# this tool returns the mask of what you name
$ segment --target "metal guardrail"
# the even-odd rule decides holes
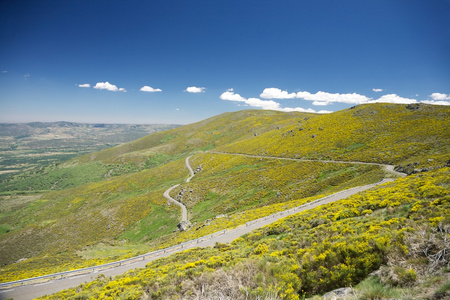
[[[268,216],[263,217],[258,219],[247,222],[246,221],[246,226],[248,226],[267,220],[271,218],[275,218],[277,216],[284,215],[288,215],[305,207],[307,207],[319,202],[323,201],[333,196],[346,192],[360,188],[362,187],[360,186],[356,187],[355,187],[340,191],[335,193],[318,199],[295,207],[290,209],[281,211]],[[379,182],[374,184],[368,184],[369,188],[382,184],[389,181],[391,181],[387,179],[384,179]]]
[[[224,234],[228,230],[226,229],[211,234],[170,247],[163,249],[154,251],[131,258],[118,261],[95,266],[62,272],[46,275],[31,278],[8,282],[0,283],[0,289],[11,288],[11,287],[20,286],[52,280],[58,280],[79,275],[82,275],[90,273],[98,273],[95,271],[100,271],[145,260],[145,259],[167,253],[177,249],[182,249],[189,245],[193,245]]]

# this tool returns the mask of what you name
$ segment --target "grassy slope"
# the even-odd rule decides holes
[[[318,117],[301,120],[298,124],[294,124],[278,131],[272,131],[250,139],[221,147],[217,149],[222,151],[264,155],[318,159],[329,159],[351,161],[362,161],[393,164],[400,164],[417,163],[417,167],[443,166],[449,161],[450,157],[449,153],[450,127],[448,120],[450,112],[448,107],[440,107],[428,105],[418,105],[416,109],[408,109],[406,105],[379,104],[377,105],[363,105]]]
[[[218,244],[214,248],[194,249],[149,263],[146,268],[130,272],[114,279],[102,277],[91,283],[44,298],[49,299],[111,298],[132,299],[200,299],[226,298],[233,299],[298,299],[344,286],[355,286],[356,299],[443,299],[449,295],[448,279],[450,270],[446,266],[450,257],[448,252],[439,260],[435,256],[448,247],[447,237],[450,233],[450,168],[444,168],[406,177],[338,202],[322,206],[281,220],[244,236],[227,245]],[[375,277],[363,280],[372,272],[380,268],[382,267]]]
[[[0,161],[0,191],[26,189],[30,187],[34,189],[67,188],[68,186],[51,185],[56,182],[53,177],[47,180],[53,180],[47,188],[41,188],[37,187],[47,182],[42,177],[61,163],[78,156],[108,148],[143,137],[149,134],[178,127],[174,125],[157,125],[105,124],[84,124],[64,122],[48,123],[0,124],[0,152],[2,157]],[[25,176],[29,178],[34,173],[38,173],[34,181],[40,179],[40,183],[24,180]],[[53,168],[44,168],[51,165]],[[60,177],[61,174],[54,174]]]
[[[151,135],[130,143],[82,157],[77,161],[84,162],[95,160],[110,163],[123,163],[130,162],[140,164],[144,164],[155,157],[166,155],[178,157],[185,157],[203,150],[209,150],[221,145],[225,145],[235,141],[247,139],[257,134],[269,131],[274,128],[287,125],[305,117],[314,117],[310,114],[296,113],[289,114],[271,111],[245,110],[240,112],[222,114],[199,122],[171,130]]]
[[[234,113],[227,113],[193,124],[162,132],[153,134],[135,141],[123,144],[119,146],[73,159],[65,163],[55,166],[54,165],[17,175],[12,180],[2,183],[0,191],[58,190],[72,187],[91,182],[97,182],[107,178],[135,172],[142,170],[156,167],[166,163],[186,157],[192,154],[234,141],[244,139],[253,136],[255,132],[264,132],[280,123],[289,123],[293,120],[305,117],[308,114],[294,113],[290,114],[268,111],[243,111]]]
[[[210,225],[195,232],[201,234],[238,224],[244,218],[252,219],[282,208],[274,206],[264,209],[265,204],[289,203],[298,199],[376,181],[384,176],[379,167],[263,160],[217,154],[202,154],[198,151],[219,146],[228,151],[259,154],[261,144],[265,147],[264,154],[294,156],[304,150],[307,154],[315,144],[307,144],[308,136],[304,131],[317,126],[318,136],[309,140],[320,141],[317,153],[311,152],[314,158],[328,157],[335,153],[341,153],[335,159],[357,159],[365,151],[361,160],[375,161],[381,144],[384,151],[398,153],[397,148],[404,149],[413,142],[425,155],[433,154],[434,160],[422,159],[423,163],[439,166],[445,159],[444,149],[448,149],[448,131],[431,129],[427,124],[432,123],[441,128],[448,128],[448,108],[426,106],[414,111],[405,110],[405,106],[367,105],[327,115],[287,114],[277,112],[247,111],[226,114],[197,123],[147,137],[135,142],[70,161],[66,166],[78,166],[86,164],[145,164],[157,167],[66,190],[45,194],[35,201],[23,202],[0,211],[0,222],[8,232],[0,236],[0,257],[5,257],[1,264],[8,264],[2,271],[2,280],[10,280],[110,260],[121,251],[107,257],[99,255],[102,260],[85,261],[74,253],[87,257],[86,253],[108,245],[125,247],[122,239],[141,244],[151,242],[148,247],[156,247],[161,243],[168,244],[191,238],[194,232],[167,235],[176,225],[177,211],[169,210],[168,219],[160,220],[167,210],[161,201],[162,192],[172,184],[182,182],[187,175],[182,158],[190,154],[199,153],[190,160],[194,167],[202,166],[203,170],[188,184],[182,184],[174,194],[184,188],[183,200],[189,208],[191,216],[199,227],[205,219],[224,213],[230,214],[228,218],[213,220]],[[405,134],[403,123],[416,126],[414,135]],[[332,135],[326,126],[341,129],[342,135]],[[309,128],[299,131],[299,122],[311,124]],[[258,207],[262,208],[258,213],[240,214]],[[407,161],[410,154],[406,153],[398,161]],[[425,147],[421,147],[417,135],[423,138]],[[360,128],[373,128],[369,135]],[[22,258],[29,258],[21,263],[10,263]],[[384,122],[387,115],[396,122]],[[154,233],[153,228],[162,228],[160,233]],[[59,262],[46,256],[51,253]],[[160,164],[167,160],[175,160],[169,164]],[[341,126],[333,125],[337,119]],[[375,124],[383,124],[377,130]],[[136,251],[143,251],[139,245]]]

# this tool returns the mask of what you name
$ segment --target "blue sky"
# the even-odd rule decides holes
[[[123,1],[115,0],[39,1],[1,0],[0,8],[0,122],[65,121],[104,123],[191,123],[225,112],[251,108],[291,111],[331,112],[362,103],[379,102],[409,103],[420,102],[450,105],[450,1],[446,0],[376,0],[320,0],[236,1],[194,0]]]

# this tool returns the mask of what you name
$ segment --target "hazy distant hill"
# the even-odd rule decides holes
[[[174,128],[180,125],[154,124],[147,125],[125,124],[87,124],[68,122],[35,122],[31,123],[0,123],[0,175],[30,168],[31,167],[45,165],[52,162],[59,162],[64,161],[72,157],[114,146],[140,138],[153,133]]]

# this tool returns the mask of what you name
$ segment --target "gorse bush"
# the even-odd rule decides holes
[[[437,108],[426,105],[419,105],[419,109],[412,110],[402,105],[382,104],[378,105],[361,105],[354,108],[318,117],[310,118],[306,117],[297,123],[278,130],[273,130],[252,138],[219,147],[218,150],[225,152],[275,156],[352,161],[362,161],[379,163],[398,164],[417,163],[416,167],[441,166],[445,165],[450,158],[449,153],[450,127],[448,123],[449,109],[445,107]]]

